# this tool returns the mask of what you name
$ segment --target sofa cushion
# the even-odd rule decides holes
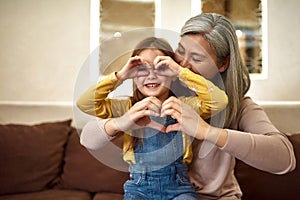
[[[265,199],[280,200],[284,199],[293,200],[299,200],[300,172],[300,134],[295,134],[291,136],[288,136],[292,144],[293,144],[297,162],[295,170],[286,174],[282,175],[277,175],[264,172],[254,168],[247,165],[241,161],[237,160],[236,170],[235,173],[243,193],[243,200],[267,200]]]
[[[121,200],[125,199],[122,197],[124,196],[120,194],[108,193],[97,193],[93,198],[93,200]]]
[[[53,122],[49,122],[33,125],[28,125],[12,124],[0,125],[0,156],[1,160],[0,169],[0,194],[27,192],[31,192],[41,190],[49,187],[57,181],[62,168],[62,164],[65,146],[71,129],[70,125],[72,120],[65,120],[67,121]]]
[[[99,161],[84,147],[80,143],[79,139],[79,135],[75,129],[70,137],[66,148],[65,159],[64,158],[65,163],[62,176],[56,188],[67,189],[78,189],[87,191],[92,192],[109,192],[123,194],[123,184],[129,177],[128,172],[123,172],[109,167]]]
[[[0,200],[92,200],[91,194],[87,192],[83,191],[69,190],[64,190],[50,189],[48,190],[41,191],[37,192],[25,193],[6,195],[0,196]]]

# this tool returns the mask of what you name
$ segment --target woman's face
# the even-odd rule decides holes
[[[188,34],[183,36],[182,36],[177,48],[175,58],[178,63],[183,67],[189,68],[192,71],[196,73],[201,75],[207,79],[212,80],[218,72],[222,72],[223,68],[222,69],[222,64],[217,62],[217,57],[214,51],[207,41],[200,35],[194,34]]]
[[[169,90],[172,80],[172,78],[167,76],[159,75],[155,72],[153,64],[154,59],[158,56],[164,56],[164,55],[161,51],[157,50],[149,49],[147,49],[142,51],[139,55],[146,63],[146,65],[137,70],[142,70],[140,74],[146,74],[144,73],[145,71],[147,75],[143,75],[135,77],[134,81],[137,87],[142,94],[146,96],[154,96],[158,98],[163,101],[168,98],[169,94]]]

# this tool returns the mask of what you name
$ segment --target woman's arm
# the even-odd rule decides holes
[[[283,174],[294,169],[296,164],[294,152],[292,144],[288,139],[285,134],[281,133],[271,122],[262,107],[253,102],[249,97],[243,99],[239,114],[236,120],[236,124],[232,125],[231,129],[238,129],[236,130],[227,129],[228,135],[226,143],[222,149],[239,159],[256,168],[266,171],[278,174]]]
[[[89,149],[95,150],[103,147],[109,143],[114,137],[110,136],[106,131],[104,127],[108,120],[109,119],[94,119],[85,124],[80,135],[80,143],[84,146]]]
[[[148,97],[133,105],[125,114],[120,117],[117,117],[109,119],[102,119],[98,118],[90,121],[84,126],[81,134],[80,139],[82,145],[89,149],[97,149],[102,147],[109,143],[118,133],[125,132],[131,130],[140,129],[144,127],[148,127],[162,131],[166,130],[163,125],[151,120],[150,120],[149,116],[159,116],[160,114],[161,102],[155,97]]]
[[[174,130],[181,130],[199,140],[206,140],[220,148],[222,150],[256,168],[273,173],[282,174],[291,171],[295,168],[295,157],[292,145],[286,136],[278,131],[270,121],[261,107],[257,105],[250,99],[245,99],[239,115],[236,120],[236,124],[231,127],[233,129],[225,129],[213,127],[202,119],[191,107],[177,99],[171,99],[173,100],[163,104],[162,112],[166,115],[170,115],[178,120],[178,124],[167,127],[167,132]]]

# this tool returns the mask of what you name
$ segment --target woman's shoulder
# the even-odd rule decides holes
[[[248,96],[244,96],[240,101],[240,103],[238,108],[237,115],[234,121],[234,127],[238,126],[242,126],[239,124],[242,122],[248,121],[252,121],[250,119],[256,118],[257,117],[261,115],[265,115],[262,107],[255,103],[252,98]]]
[[[267,115],[263,107],[254,101],[251,97],[247,96],[246,96],[241,99],[239,109],[237,118],[240,120],[238,120],[241,124],[241,122],[246,123],[256,121],[261,121],[267,122],[271,124]]]
[[[246,115],[249,116],[255,117],[255,115],[265,115],[265,113],[263,107],[254,101],[251,97],[247,96],[245,96],[241,99],[240,103],[239,110],[238,108],[239,117],[242,117]]]
[[[261,106],[254,101],[250,96],[245,96],[241,99],[240,104],[240,110],[242,110],[248,108],[248,109],[252,108],[256,108],[260,107],[261,109]]]

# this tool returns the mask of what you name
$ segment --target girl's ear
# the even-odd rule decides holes
[[[221,62],[219,67],[218,68],[219,72],[221,72],[221,73],[225,71],[226,71],[229,66],[230,62],[230,56],[227,56],[225,60],[222,62]]]

